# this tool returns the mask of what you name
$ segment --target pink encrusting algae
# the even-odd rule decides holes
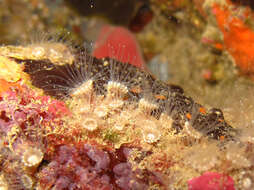
[[[46,137],[47,132],[54,130],[61,125],[61,118],[65,115],[69,115],[70,113],[68,109],[63,102],[57,100],[53,100],[48,96],[42,96],[30,89],[26,85],[22,85],[18,88],[13,86],[11,90],[2,93],[0,101],[0,124],[1,144],[0,148],[1,156],[0,162],[2,166],[0,168],[0,173],[3,180],[6,181],[6,184],[0,181],[0,187],[5,186],[9,189],[32,189],[34,182],[33,175],[37,168],[39,166],[50,146],[49,142]],[[13,161],[13,166],[6,164]],[[7,152],[5,147],[10,148]]]
[[[136,189],[148,189],[147,179],[152,183],[159,183],[158,179],[151,172],[138,169],[133,169],[131,163],[128,162],[128,156],[125,152],[130,152],[132,148],[122,148],[114,152],[95,144],[90,144],[86,142],[82,142],[76,145],[62,145],[57,148],[55,155],[48,166],[38,173],[40,186],[44,189],[66,189],[88,189],[86,190],[99,189],[108,190],[120,188],[125,190]]]

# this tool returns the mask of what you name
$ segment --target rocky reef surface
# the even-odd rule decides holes
[[[252,1],[232,0],[147,0],[135,1],[113,0],[108,4],[103,0],[84,1],[76,0],[69,1],[59,0],[2,0],[0,4],[0,109],[0,189],[121,189],[216,190],[252,190],[254,186],[254,154],[253,69],[253,5]]]
[[[148,73],[127,63],[121,63],[111,58],[97,59],[89,55],[85,48],[69,45],[64,43],[48,41],[48,42],[23,46],[4,46],[0,47],[1,69],[0,128],[1,142],[0,150],[1,154],[0,161],[1,176],[0,184],[2,189],[132,189],[225,189],[253,189],[253,168],[254,162],[253,135],[246,130],[241,130],[230,125],[226,122],[220,109],[213,108],[208,109],[197,103],[190,97],[185,95],[181,87],[165,83],[156,79]]]

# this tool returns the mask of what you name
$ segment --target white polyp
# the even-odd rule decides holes
[[[98,127],[97,118],[92,117],[89,117],[85,118],[82,124],[84,128],[90,131],[93,131],[97,129]]]
[[[109,103],[109,107],[112,109],[115,109],[123,107],[124,103],[124,101],[123,100],[115,99],[117,100],[113,100]]]
[[[183,132],[190,136],[194,138],[199,139],[202,137],[202,134],[194,129],[191,125],[190,122],[186,121],[184,125],[183,131],[181,132]]]
[[[42,161],[44,155],[42,151],[40,149],[34,148],[29,148],[26,150],[25,151],[23,155],[22,160],[25,166],[31,167],[36,166]]]
[[[163,112],[160,116],[159,120],[162,126],[168,129],[171,129],[172,128],[173,120],[171,117],[164,113]]]
[[[147,134],[145,139],[147,140],[145,141],[151,143],[156,141],[156,137],[153,133],[149,133]]]
[[[138,106],[139,110],[150,114],[153,110],[157,109],[158,107],[157,105],[149,102],[143,98],[139,100],[139,102]]]
[[[39,158],[35,155],[31,155],[28,159],[27,161],[32,164],[32,163],[36,163],[38,159]]]
[[[110,81],[109,81],[107,85],[107,97],[110,97],[121,98],[128,93],[128,88],[124,85],[118,82]]]
[[[8,186],[4,184],[0,184],[0,190],[8,190]]]
[[[3,175],[0,175],[0,190],[8,190],[8,185]]]
[[[73,91],[71,95],[74,96],[83,96],[81,95],[87,96],[91,96],[93,92],[93,80],[88,80],[85,82],[80,86]]]
[[[34,49],[33,47],[32,54],[34,57],[41,57],[45,56],[45,49],[42,47],[35,47]]]
[[[124,129],[124,125],[122,124],[118,124],[118,123],[114,125],[114,127],[115,129],[120,131]]]
[[[226,158],[229,160],[235,165],[239,167],[239,166],[242,167],[249,167],[251,166],[251,162],[246,158],[244,157],[243,152],[233,152],[231,151],[226,154]]]
[[[108,112],[108,110],[106,106],[102,105],[98,106],[97,106],[94,111],[94,112],[97,116],[101,118],[107,116]]]
[[[23,186],[27,189],[32,189],[33,185],[33,183],[34,183],[32,178],[30,176],[26,175],[22,175],[21,179]]]
[[[252,180],[248,177],[246,178],[244,178],[242,184],[245,189],[250,189],[252,185]]]
[[[157,142],[160,138],[160,133],[159,135],[157,131],[153,131],[147,132],[147,131],[143,133],[143,137],[144,141],[148,143],[152,143]]]
[[[91,110],[91,106],[89,105],[85,105],[81,107],[77,110],[78,112],[79,113],[89,113]]]
[[[161,135],[159,130],[157,128],[156,124],[151,121],[144,121],[142,128],[143,138],[144,141],[148,143],[152,143],[157,142],[160,138]]]
[[[50,55],[52,57],[58,57],[56,58],[62,57],[61,53],[58,52],[52,48],[49,49]]]

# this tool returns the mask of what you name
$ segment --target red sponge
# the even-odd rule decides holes
[[[188,190],[235,190],[234,186],[234,182],[232,178],[229,176],[224,175],[219,173],[213,172],[207,172],[202,175],[196,178],[194,178],[188,181]]]
[[[127,62],[137,67],[144,69],[145,67],[145,62],[144,62],[140,48],[136,40],[134,35],[128,30],[122,27],[119,27],[106,25],[102,27],[97,40],[95,43],[95,47],[92,54],[96,57],[99,58],[110,57],[122,62]]]

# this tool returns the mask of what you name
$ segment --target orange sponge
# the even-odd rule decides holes
[[[215,15],[219,29],[221,30],[224,36],[224,47],[233,57],[237,66],[239,67],[240,71],[244,74],[246,74],[254,77],[254,31],[251,27],[246,24],[246,19],[250,16],[251,12],[247,7],[244,11],[240,16],[236,16],[234,13],[235,10],[233,10],[228,7],[222,7],[215,3],[213,6],[213,12]]]

